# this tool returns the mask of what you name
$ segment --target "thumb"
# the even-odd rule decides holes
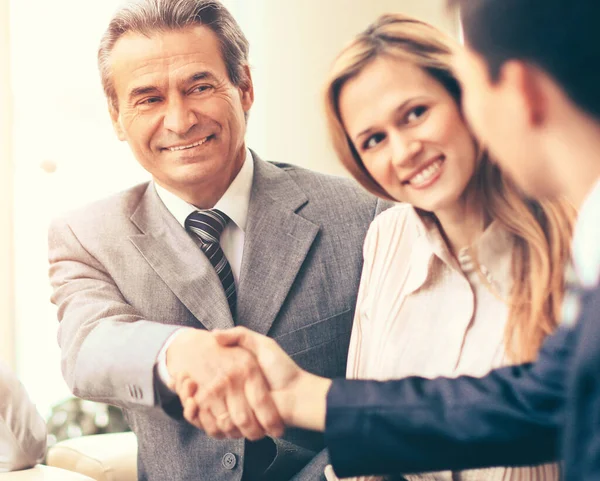
[[[234,328],[226,330],[213,330],[212,332],[218,344],[226,347],[239,346],[255,354],[257,353],[258,347],[254,333],[246,328],[241,326],[239,326]]]

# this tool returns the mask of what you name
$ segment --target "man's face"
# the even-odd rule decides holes
[[[149,37],[136,33],[128,33],[117,41],[110,57],[112,74],[117,98],[118,110],[110,110],[115,129],[120,139],[127,141],[140,164],[151,173],[157,183],[190,202],[194,199],[193,193],[206,186],[228,186],[241,167],[244,157],[245,114],[251,107],[253,100],[252,84],[247,70],[248,80],[241,86],[234,86],[228,76],[217,37],[211,29],[203,26],[195,26],[166,32],[157,31]]]
[[[553,176],[540,141],[541,129],[536,124],[532,110],[532,100],[523,80],[523,76],[507,74],[505,69],[498,80],[492,82],[484,59],[478,54],[467,47],[456,54],[455,68],[463,89],[463,109],[470,125],[478,138],[489,151],[492,157],[526,194],[536,198],[553,197],[558,194],[556,187],[557,183]]]

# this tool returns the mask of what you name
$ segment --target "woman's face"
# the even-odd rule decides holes
[[[367,66],[360,74],[347,82],[340,92],[339,104],[342,121],[349,137],[368,171],[387,193],[398,201],[407,202],[421,209],[433,212],[451,207],[460,200],[476,168],[476,147],[472,136],[466,126],[455,101],[442,84],[419,67],[407,61],[384,57],[380,57]]]

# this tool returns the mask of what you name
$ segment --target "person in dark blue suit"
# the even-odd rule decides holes
[[[600,479],[600,257],[600,88],[600,44],[598,37],[600,2],[589,0],[454,0],[460,6],[467,49],[457,55],[457,71],[464,87],[464,107],[472,128],[504,169],[526,193],[539,200],[564,196],[580,211],[573,242],[573,284],[564,303],[564,320],[560,328],[546,340],[535,362],[496,370],[483,378],[427,379],[416,377],[384,382],[321,378],[300,370],[272,340],[241,328],[213,334],[222,345],[240,345],[254,353],[268,381],[281,416],[288,425],[324,431],[336,475],[391,474],[502,465],[532,464],[562,459],[566,481]],[[199,389],[182,377],[176,387],[188,396],[185,415],[193,422],[197,409],[228,388],[227,381]]]

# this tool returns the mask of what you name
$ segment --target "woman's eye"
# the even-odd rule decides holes
[[[375,134],[368,138],[363,144],[363,150],[367,150],[374,147],[380,143],[384,138],[385,136],[382,134]]]
[[[423,106],[417,106],[410,110],[405,117],[405,122],[408,123],[414,122],[427,112],[428,108],[429,107]]]

